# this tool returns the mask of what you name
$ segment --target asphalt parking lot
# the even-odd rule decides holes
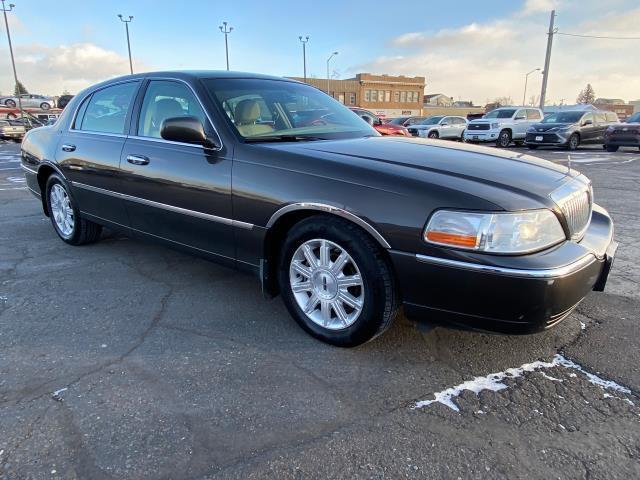
[[[640,339],[640,151],[627,149],[609,154],[598,148],[583,149],[571,154],[571,165],[592,178],[596,200],[614,216],[620,249],[605,293],[591,293],[574,314],[549,332],[513,338],[417,325],[402,318],[381,338],[355,349],[339,349],[322,344],[305,334],[290,318],[280,300],[263,300],[258,282],[251,277],[174,251],[105,233],[101,243],[74,248],[58,240],[38,201],[25,188],[15,143],[0,144],[0,479],[59,479],[366,478],[640,478]],[[566,165],[567,152],[539,150],[535,154]]]

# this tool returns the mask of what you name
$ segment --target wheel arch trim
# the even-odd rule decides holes
[[[369,223],[358,216],[342,208],[327,204],[312,202],[298,202],[286,205],[278,209],[270,218],[266,226],[267,229],[271,228],[281,217],[290,212],[304,210],[310,210],[330,213],[341,217],[351,221],[365,230],[385,249],[391,249],[391,246],[381,233]]]

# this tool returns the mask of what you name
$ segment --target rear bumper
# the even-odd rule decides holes
[[[517,257],[484,257],[485,262],[473,261],[471,255],[457,259],[392,251],[391,255],[401,287],[405,312],[408,318],[423,319],[438,323],[453,324],[478,330],[517,334],[532,333],[552,327],[569,315],[591,290],[603,290],[617,249],[617,243],[613,239],[613,224],[605,210],[598,208],[594,213],[591,225],[581,243],[568,242],[547,252]],[[482,256],[474,255],[479,261]]]

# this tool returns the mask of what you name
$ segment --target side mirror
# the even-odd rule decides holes
[[[383,125],[383,123],[382,119],[378,118],[377,120],[376,118],[375,125],[379,125],[377,126]]]
[[[593,125],[593,121],[591,120],[587,120],[585,121],[584,121],[582,125],[584,126]]]
[[[447,126],[450,124],[446,122],[442,123],[439,125],[443,126]]]
[[[208,138],[205,132],[202,124],[199,119],[193,116],[183,116],[179,117],[173,117],[163,120],[160,131],[161,137],[166,140],[201,145],[206,148],[217,148],[218,146],[215,142]]]
[[[527,117],[523,116],[517,116],[513,119],[516,120],[523,120]]]

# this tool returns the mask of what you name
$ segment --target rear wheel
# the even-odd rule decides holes
[[[428,138],[436,139],[439,138],[439,135],[437,131],[430,131],[427,136],[428,136]]]
[[[360,228],[342,219],[323,216],[314,216],[302,221],[294,226],[287,236],[280,261],[279,276],[280,289],[284,302],[290,313],[302,328],[317,339],[340,347],[354,347],[370,340],[382,333],[392,324],[398,309],[398,299],[397,290],[391,268],[378,245]]]
[[[572,151],[577,149],[580,143],[580,138],[578,134],[574,133],[575,134],[572,134],[567,142],[567,149]]]
[[[50,108],[50,104],[44,102],[40,104],[40,108],[43,110],[49,110]]]
[[[620,146],[612,145],[606,145],[606,148],[607,152],[614,152],[618,151],[619,147]]]
[[[511,132],[508,130],[502,130],[500,133],[496,142],[496,145],[501,148],[507,148],[511,143]]]
[[[62,240],[72,245],[81,245],[91,243],[97,241],[100,237],[102,226],[81,217],[80,213],[71,196],[68,187],[62,178],[57,174],[52,174],[48,179],[46,185],[46,202],[50,219],[55,231]]]

